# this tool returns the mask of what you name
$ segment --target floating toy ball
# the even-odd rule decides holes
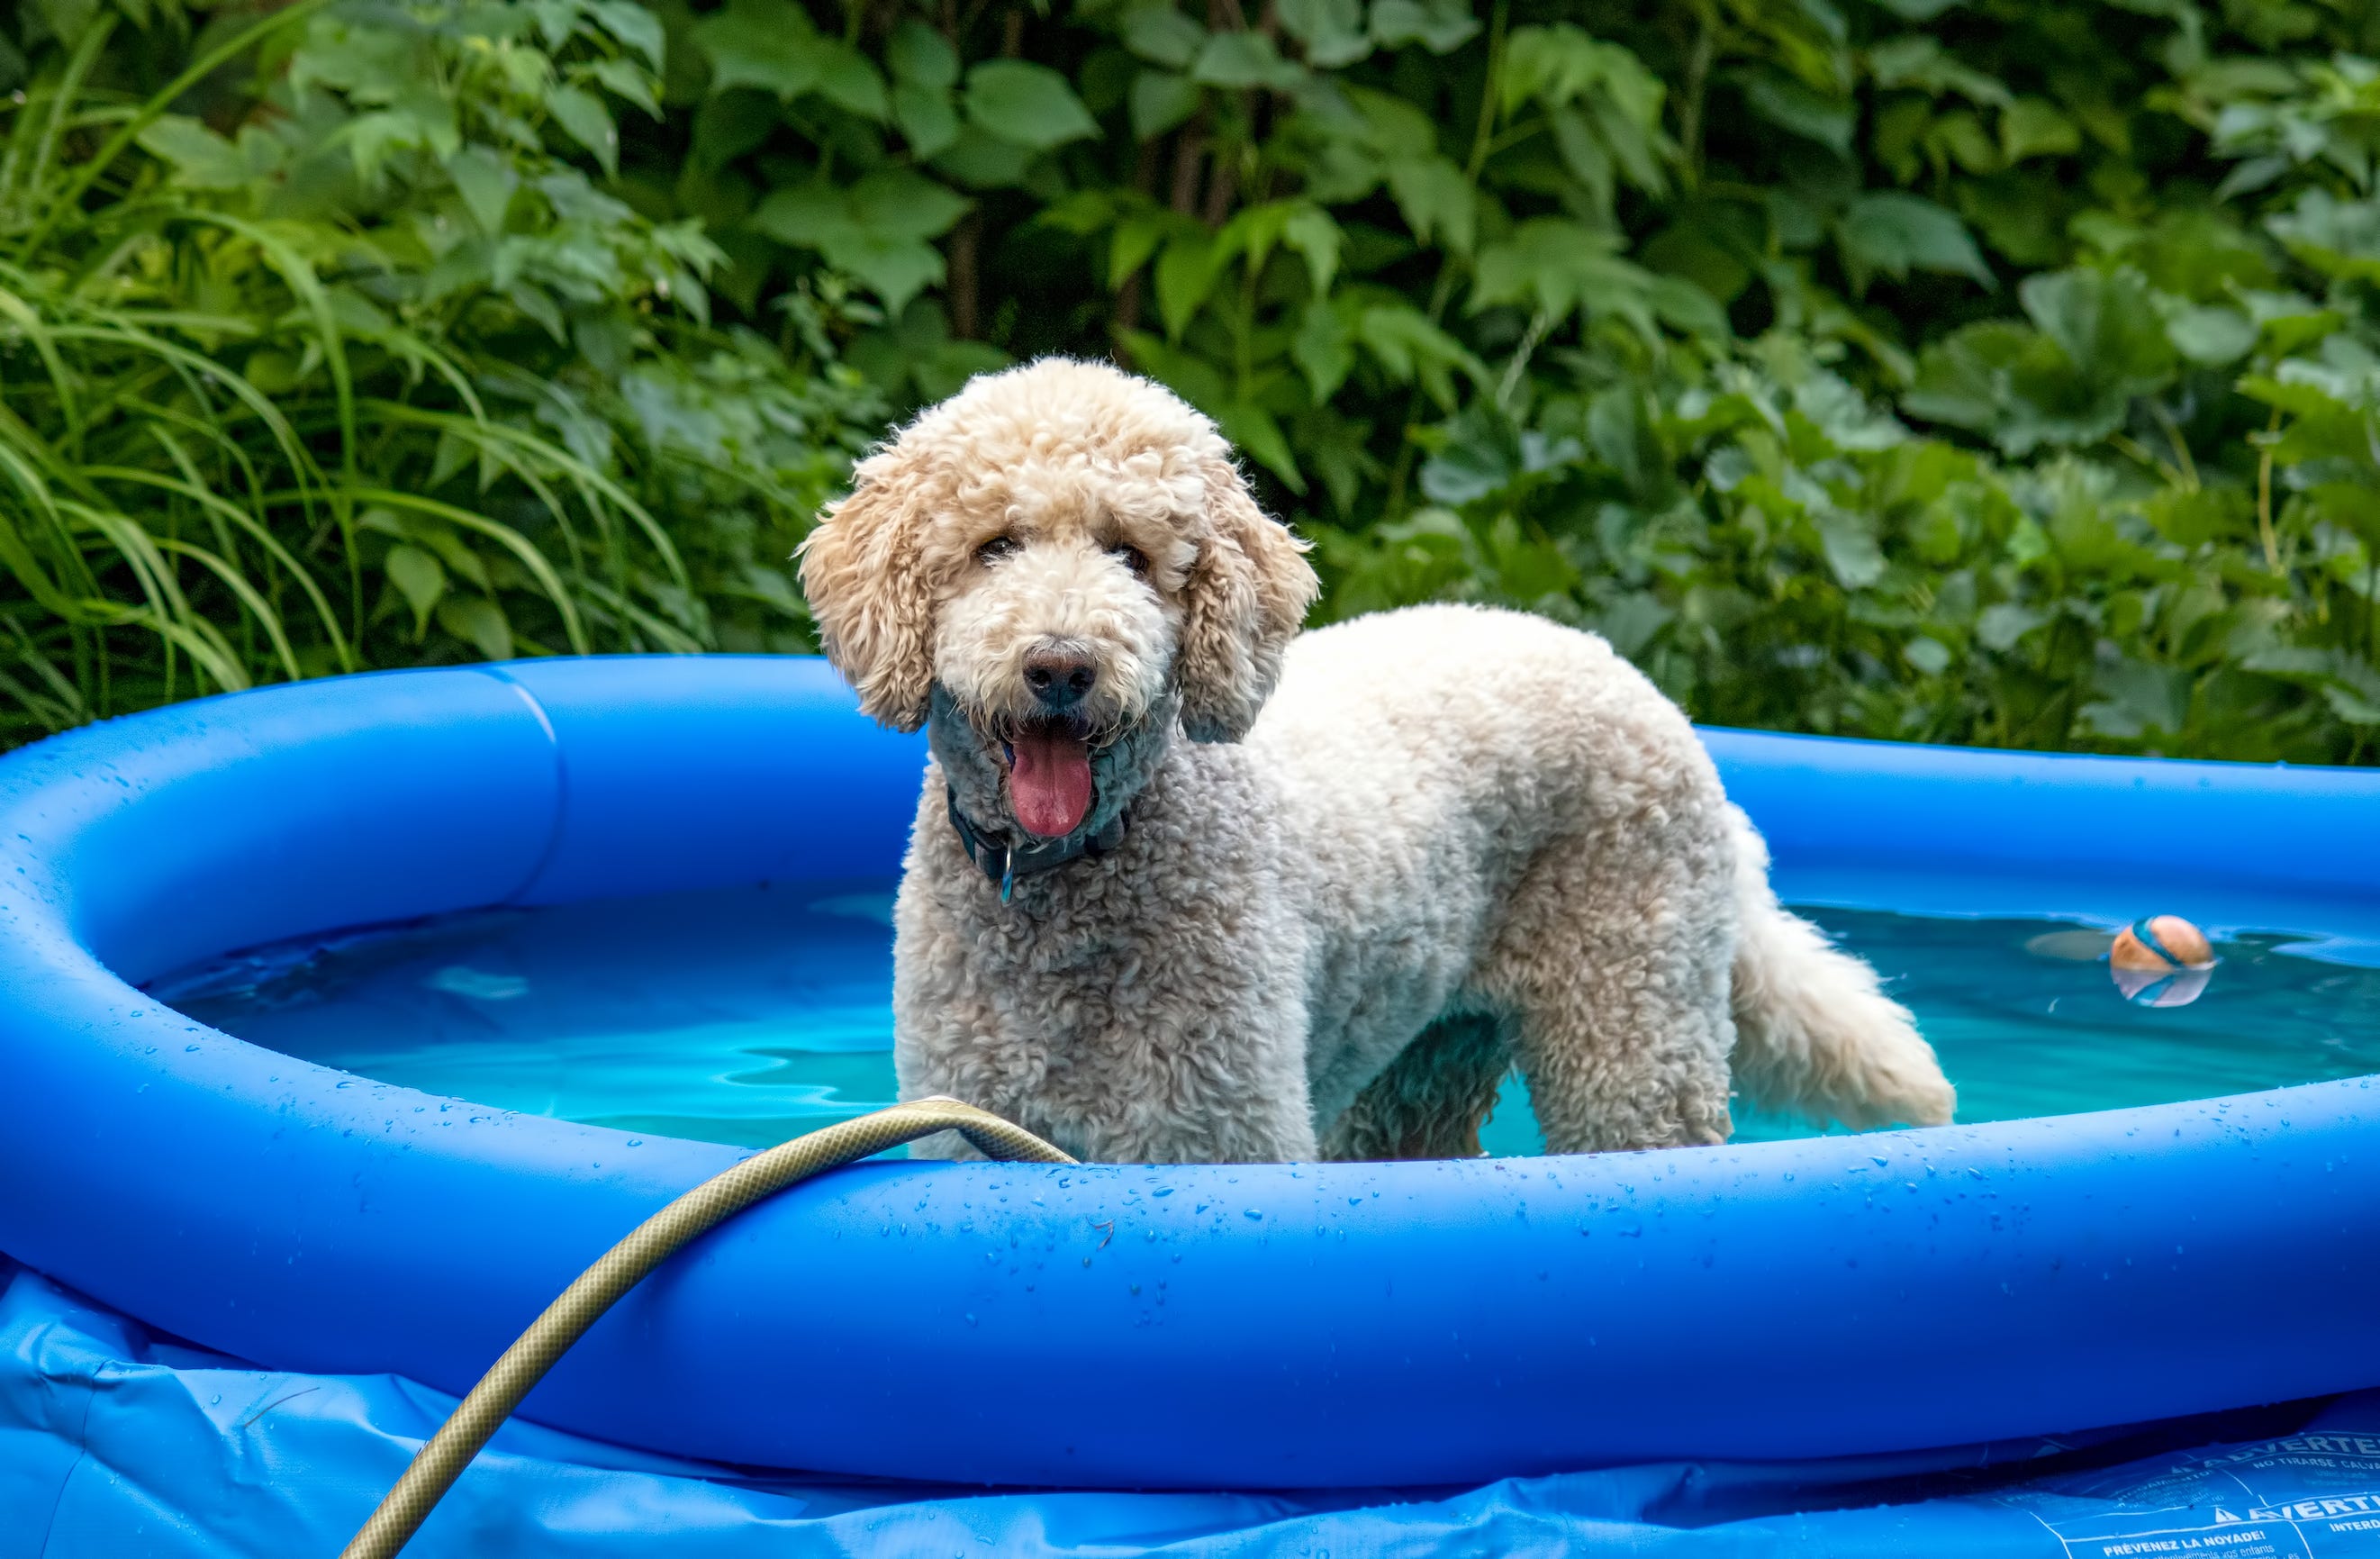
[[[2200,928],[2179,917],[2167,915],[2143,919],[2117,933],[2107,954],[2111,978],[2126,999],[2138,1005],[2157,1007],[2178,1007],[2194,1002],[2205,990],[2216,962],[2211,944]]]

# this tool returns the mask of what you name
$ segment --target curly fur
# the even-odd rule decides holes
[[[895,913],[896,1062],[904,1098],[947,1093],[1004,1114],[1086,1159],[1192,1162],[1465,1152],[1509,1064],[1518,1063],[1556,1152],[1724,1141],[1731,1075],[1760,1101],[1854,1123],[1948,1121],[1953,1097],[1928,1048],[1869,969],[1775,904],[1764,851],[1681,713],[1597,638],[1516,614],[1452,606],[1407,609],[1297,636],[1317,588],[1297,540],[1257,510],[1213,424],[1160,387],[1101,365],[1050,359],[975,381],[873,454],[805,546],[803,577],[829,652],[881,722],[929,728],[932,753]],[[1089,742],[1094,797],[1080,831],[1127,816],[1121,847],[1017,881],[1008,903],[967,858],[944,817],[946,784],[978,827],[1017,840],[1004,740],[1037,712],[1026,658],[1055,645],[1087,658],[1097,678],[1074,719]]]

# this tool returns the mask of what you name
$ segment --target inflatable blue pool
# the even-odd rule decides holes
[[[651,1453],[760,1468],[1011,1485],[1240,1490],[1438,1484],[1669,1458],[1811,1458],[1999,1441],[2380,1386],[2380,1340],[2364,1302],[2380,1273],[2380,1094],[2361,1078],[2185,1104],[1982,1126],[1583,1159],[1209,1167],[870,1163],[795,1190],[711,1236],[627,1298],[526,1403],[533,1422]],[[277,1370],[399,1375],[460,1392],[578,1268],[644,1215],[744,1151],[477,1108],[304,1064],[216,1033],[141,993],[140,983],[219,953],[310,932],[472,908],[885,874],[913,817],[921,743],[871,728],[822,664],[789,659],[565,661],[329,680],[190,704],[72,734],[0,761],[0,1252],[155,1330]],[[2296,932],[2349,962],[2380,962],[2380,774],[1968,752],[1709,732],[1730,789],[1769,836],[1791,900],[1933,913],[2127,920],[2148,905],[2222,929]]]

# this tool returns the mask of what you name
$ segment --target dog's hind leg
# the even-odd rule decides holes
[[[1514,1048],[1549,1152],[1578,1152],[1724,1142],[1730,1134],[1728,1058],[1735,1038],[1730,1002],[1730,969],[1735,936],[1731,865],[1724,834],[1677,828],[1649,850],[1638,829],[1619,829],[1556,843],[1541,852],[1523,876],[1494,940],[1465,987],[1488,1004],[1514,1014]]]
[[[1476,1157],[1481,1152],[1479,1128],[1496,1105],[1500,1086],[1512,1061],[1512,1045],[1507,1027],[1489,1015],[1464,1014],[1441,1017],[1406,1045],[1327,1129],[1321,1144],[1322,1157],[1334,1161],[1371,1161]]]

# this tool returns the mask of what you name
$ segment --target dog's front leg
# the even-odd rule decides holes
[[[1305,1060],[1307,1017],[1303,1001],[1257,998],[1206,1013],[1185,1012],[1179,1004],[1115,1028],[1108,1049],[1120,1064],[1085,1079],[1087,1105],[1096,1099],[1092,1158],[1111,1163],[1305,1163],[1319,1157],[1310,1106]]]
[[[1203,1011],[1177,1002],[1141,1004],[1125,990],[1092,1005],[1091,1022],[1070,1022],[1046,1010],[1044,1025],[1020,1024],[1017,1013],[958,1002],[911,1002],[896,994],[896,1056],[903,1099],[947,1094],[999,1114],[1086,1161],[1118,1163],[1305,1162],[1318,1157],[1306,1090],[1304,1004],[1292,1000],[1243,1002]],[[913,1157],[978,1158],[956,1134],[944,1133],[911,1146]]]

